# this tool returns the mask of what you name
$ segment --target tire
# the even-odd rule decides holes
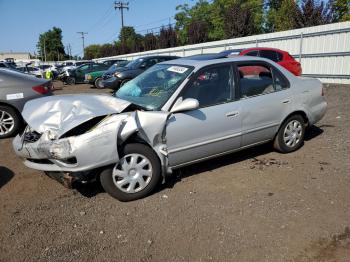
[[[103,81],[102,78],[97,78],[94,83],[94,86],[98,89],[103,89],[104,87],[102,81]]]
[[[11,137],[17,134],[22,126],[22,122],[21,118],[17,112],[12,108],[7,106],[1,106],[0,104],[0,139],[5,138]]]
[[[75,82],[75,78],[71,77],[69,77],[66,79],[66,83],[69,85],[74,85],[76,81]]]
[[[288,153],[293,152],[297,150],[302,146],[304,142],[305,128],[305,121],[301,115],[291,115],[288,119],[284,121],[277,134],[274,141],[274,148],[278,151],[282,153]]]
[[[131,201],[146,197],[155,189],[161,180],[161,167],[159,159],[153,150],[149,147],[143,144],[135,143],[128,144],[124,147],[120,156],[120,161],[113,167],[108,168],[103,171],[100,176],[100,181],[102,186],[107,193],[113,197],[123,202]],[[140,176],[141,172],[145,176]],[[141,162],[144,164],[140,166]]]

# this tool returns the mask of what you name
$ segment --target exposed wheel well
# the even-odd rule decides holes
[[[137,143],[142,144],[148,147],[153,150],[161,164],[163,164],[163,162],[160,158],[158,154],[154,149],[154,148],[149,145],[146,141],[139,136],[137,132],[136,132],[133,134],[120,144],[118,146],[118,155],[120,156],[122,152],[123,151],[121,151],[124,146],[131,143]]]

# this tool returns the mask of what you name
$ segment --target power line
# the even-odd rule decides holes
[[[78,32],[76,33],[81,34],[83,49],[83,56],[85,56],[85,44],[84,39],[85,41],[85,35],[89,33],[85,32]]]
[[[112,12],[111,6],[108,6],[108,8],[98,20],[87,30],[87,32],[91,32],[93,28],[94,30],[99,24],[104,22],[105,20],[111,16]]]
[[[149,23],[135,26],[133,27],[136,28],[146,26],[161,22],[167,20],[169,20],[169,23],[173,17],[174,19],[174,16],[169,16],[171,17],[168,17],[154,21],[150,22]]]

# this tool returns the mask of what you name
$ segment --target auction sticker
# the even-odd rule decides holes
[[[20,99],[24,98],[24,97],[23,93],[16,93],[14,94],[7,94],[6,97],[7,100],[13,100]]]
[[[173,72],[179,73],[181,74],[185,73],[188,69],[189,68],[178,66],[172,66],[170,67],[166,70]]]

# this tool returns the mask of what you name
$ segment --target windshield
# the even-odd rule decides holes
[[[122,62],[118,62],[109,67],[107,71],[110,72],[114,73],[117,69],[121,67],[125,67],[129,62],[128,61],[124,61]]]
[[[126,68],[133,69],[137,69],[144,60],[143,58],[139,58],[137,59],[132,61],[125,66]]]
[[[116,97],[140,106],[149,110],[159,110],[176,90],[180,85],[189,75],[193,71],[193,67],[160,64],[162,65],[155,65],[145,72],[122,86],[115,94]]]

